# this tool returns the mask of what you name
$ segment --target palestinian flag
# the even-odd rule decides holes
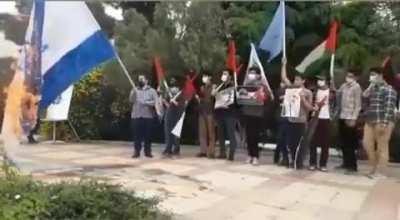
[[[160,59],[157,55],[155,58],[154,56],[154,65],[157,81],[157,90],[160,91],[161,94],[170,96],[170,91],[166,80],[165,73],[161,65]]]
[[[335,21],[331,24],[328,37],[309,54],[304,59],[296,68],[297,72],[304,73],[309,66],[315,62],[320,59],[327,53],[334,54],[336,49],[337,35],[338,23]]]

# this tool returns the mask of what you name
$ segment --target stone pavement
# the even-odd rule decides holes
[[[128,189],[134,190],[140,195],[146,197],[156,196],[162,199],[160,207],[173,213],[175,219],[240,220],[245,219],[262,220],[332,220],[399,220],[400,206],[400,165],[391,165],[392,177],[385,179],[370,179],[361,174],[367,172],[368,166],[362,161],[360,174],[353,176],[340,173],[332,170],[328,173],[292,170],[271,165],[272,152],[268,151],[262,153],[261,165],[255,167],[244,163],[245,153],[239,153],[237,162],[193,158],[198,148],[187,146],[183,146],[183,156],[178,159],[161,159],[159,146],[153,147],[155,159],[131,159],[132,149],[129,143],[119,142],[91,142],[89,143],[74,143],[62,144],[43,143],[36,145],[24,145],[16,148],[8,149],[9,156],[23,172],[32,174],[35,178],[49,182],[65,180],[77,180],[83,176],[96,177],[114,184],[119,184]],[[330,168],[338,164],[339,158],[330,158]]]

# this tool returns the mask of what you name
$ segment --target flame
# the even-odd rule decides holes
[[[15,74],[12,81],[8,87],[5,91],[7,95],[4,112],[3,122],[2,129],[2,137],[5,146],[12,145],[17,145],[22,137],[23,132],[22,123],[29,123],[30,125],[34,125],[36,121],[37,109],[36,103],[38,102],[38,97],[28,92],[24,84],[24,74],[19,68],[15,68]]]

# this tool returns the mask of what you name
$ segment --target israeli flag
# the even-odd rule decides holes
[[[42,76],[40,109],[45,109],[65,90],[72,84],[77,81],[85,74],[89,72],[95,67],[108,60],[115,57],[115,53],[113,48],[106,36],[101,29],[85,2],[75,1],[46,1],[43,5],[43,13],[36,13],[39,11],[35,7],[41,5],[42,0],[35,0],[35,4],[32,10],[30,23],[29,23],[26,36],[27,40],[33,39],[31,35],[39,32],[41,35],[41,72]],[[33,28],[41,25],[34,25],[38,21],[43,21],[42,30],[38,31]]]

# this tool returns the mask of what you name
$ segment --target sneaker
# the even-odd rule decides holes
[[[38,143],[34,138],[33,136],[28,136],[28,143],[31,144],[37,144]]]
[[[215,155],[213,154],[209,154],[208,157],[210,159],[215,159]]]
[[[153,158],[153,155],[151,154],[146,154],[145,157],[149,158]]]
[[[201,158],[207,157],[206,153],[198,153],[196,156],[196,157]]]
[[[316,169],[316,167],[314,166],[309,166],[308,170],[309,169],[311,171],[315,171]]]
[[[248,158],[246,161],[247,164],[251,164],[253,160],[251,159],[253,158],[249,157]]]
[[[325,167],[320,167],[320,171],[323,172],[328,172],[328,169]]]
[[[140,157],[140,154],[136,154],[136,153],[132,155],[132,158],[136,159]]]
[[[376,180],[380,180],[387,179],[387,176],[384,175],[379,173],[372,173],[371,175],[371,173],[367,175],[368,178]]]
[[[257,158],[254,158],[252,162],[252,165],[256,166],[259,165],[259,162]]]
[[[346,175],[356,175],[357,174],[357,170],[353,169],[346,169],[344,173]]]
[[[172,154],[172,158],[175,159],[180,159],[181,157],[180,153],[176,154]]]
[[[283,160],[279,162],[278,166],[290,167],[289,166],[289,162],[287,160]]]
[[[162,154],[162,158],[165,158],[163,159],[167,158],[171,158],[172,156],[172,154],[171,153],[163,152]]]

